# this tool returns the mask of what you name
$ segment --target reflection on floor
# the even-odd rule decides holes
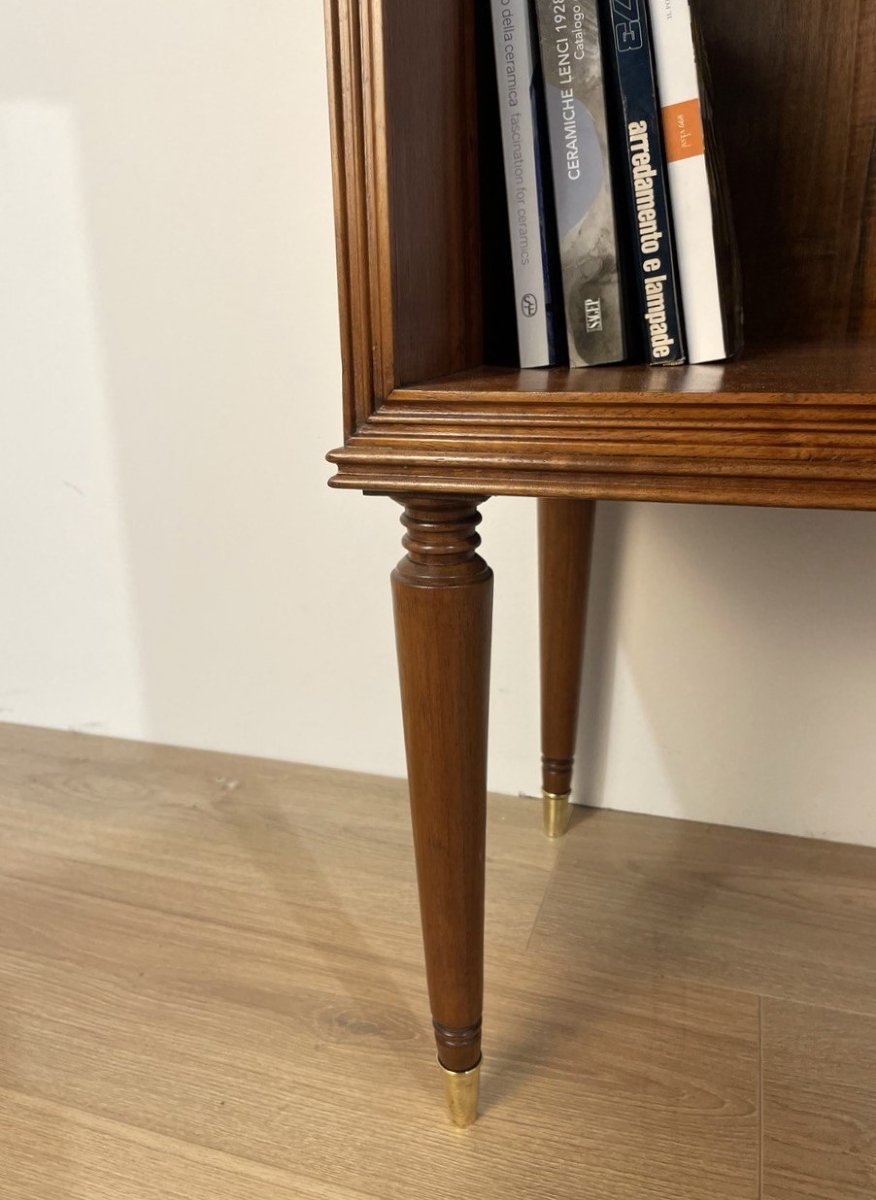
[[[426,1005],[404,784],[395,781],[249,759],[7,726],[0,727],[0,1148],[4,1194],[19,1200],[220,1200],[490,1197],[617,1200],[842,1200],[876,1195],[876,851],[623,814],[577,812],[567,837],[554,845],[541,836],[539,804],[500,796],[491,800],[488,851],[487,990],[481,1118],[469,1131],[455,1131],[445,1122]]]

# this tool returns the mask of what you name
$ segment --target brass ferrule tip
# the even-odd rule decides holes
[[[476,1120],[479,1096],[480,1060],[475,1067],[463,1072],[451,1071],[444,1067],[439,1060],[438,1065],[444,1078],[448,1109],[451,1121],[456,1126],[462,1128],[469,1126]]]
[[[548,838],[555,839],[564,835],[568,827],[571,813],[570,792],[562,794],[553,794],[543,789],[543,807],[544,829],[545,834]]]

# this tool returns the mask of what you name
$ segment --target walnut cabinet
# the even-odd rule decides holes
[[[736,363],[690,367],[519,370],[509,351],[503,184],[490,133],[488,0],[326,0],[338,267],[343,357],[343,444],[332,452],[333,485],[391,498],[401,504],[405,554],[392,578],[412,814],[429,990],[436,1040],[454,1121],[473,1120],[481,1055],[485,781],[492,577],[478,550],[479,506],[493,494],[537,497],[539,506],[544,782],[547,832],[559,835],[570,786],[594,504],[600,499],[860,509],[876,509],[876,0],[698,0],[712,70],[715,114],[726,157],[745,282],[746,350]],[[374,503],[374,520],[386,520],[388,508]]]

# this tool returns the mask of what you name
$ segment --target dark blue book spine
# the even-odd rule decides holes
[[[686,361],[681,302],[662,135],[661,114],[656,83],[647,0],[601,0],[611,45],[610,64],[619,115],[618,163],[622,163],[627,202],[631,269],[634,277],[637,319],[642,331],[647,357],[652,364],[676,364]]]

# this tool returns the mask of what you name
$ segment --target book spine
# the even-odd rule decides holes
[[[626,357],[625,318],[609,150],[605,88],[597,0],[536,0],[536,4],[551,153],[570,366],[583,366],[620,361]]]
[[[646,0],[603,0],[614,88],[617,99],[619,156],[627,189],[631,273],[634,277],[638,317],[647,356],[652,365],[670,365],[685,362],[685,352],[680,293],[659,107]]]
[[[511,240],[520,363],[522,367],[552,366],[556,360],[549,258],[544,218],[538,136],[538,101],[529,0],[492,0],[491,10],[499,95],[499,106]]]
[[[706,154],[702,85],[694,41],[690,0],[649,0],[653,43],[667,162],[689,361],[695,363],[725,358],[734,350],[725,328],[716,216]]]

